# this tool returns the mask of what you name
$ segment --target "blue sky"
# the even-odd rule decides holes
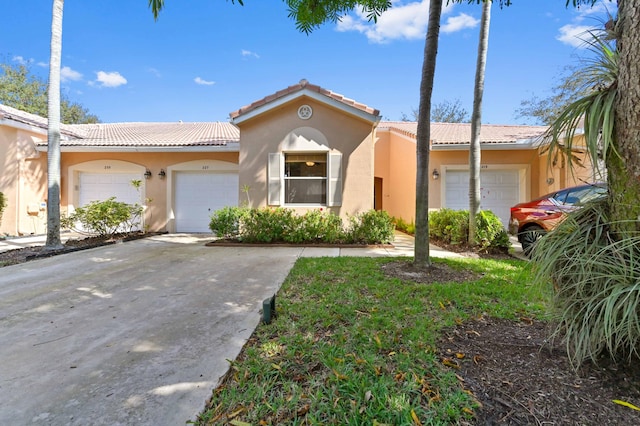
[[[380,110],[384,120],[397,120],[417,107],[429,1],[393,1],[393,7],[373,25],[355,11],[338,24],[327,24],[309,35],[298,32],[293,21],[287,17],[286,5],[281,0],[245,0],[243,7],[221,0],[167,0],[158,22],[154,21],[146,0],[75,1],[65,1],[63,25],[63,92],[72,100],[80,103],[105,122],[140,121],[226,121],[230,112],[304,79]],[[616,4],[606,0],[593,8],[565,8],[565,0],[515,0],[514,5],[500,9],[496,3],[492,11],[482,122],[496,124],[523,124],[531,121],[514,116],[521,100],[548,94],[564,67],[588,53],[580,47],[579,35],[606,17],[606,8],[613,13]],[[439,51],[433,97],[434,102],[459,99],[467,111],[471,109],[481,6],[466,5],[447,5],[443,11]],[[32,72],[47,78],[52,1],[39,0],[4,1],[0,18],[0,59],[5,62],[30,64]]]

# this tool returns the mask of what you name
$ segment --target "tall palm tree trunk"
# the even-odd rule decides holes
[[[45,248],[53,250],[62,247],[60,236],[60,117],[60,81],[62,38],[62,24],[64,0],[53,0],[51,33],[48,98],[48,136],[47,163],[48,167],[47,172],[48,189],[47,204],[47,236]]]
[[[640,3],[636,0],[618,0],[618,20],[615,30],[617,37],[617,48],[619,53],[618,84],[618,93],[615,106],[615,136],[614,145],[619,155],[607,155],[608,184],[609,188],[612,226],[615,232],[621,237],[626,234],[640,232],[640,81],[638,77],[640,73],[640,32],[637,28],[640,18]]]
[[[430,129],[431,101],[435,72],[442,7],[442,0],[430,0],[429,15],[425,46],[420,89],[420,102],[418,115],[417,138],[416,215],[416,223],[414,257],[414,261],[417,266],[426,267],[431,265],[429,250],[428,198],[429,190],[429,173]]]
[[[487,53],[488,49],[489,30],[491,11],[491,1],[487,0],[483,4],[481,24],[479,39],[474,89],[474,97],[471,124],[471,137],[469,151],[469,165],[470,169],[469,178],[469,232],[468,236],[470,245],[476,245],[476,216],[480,210],[481,198],[481,181],[480,177],[481,159],[480,137],[481,127],[482,103]]]

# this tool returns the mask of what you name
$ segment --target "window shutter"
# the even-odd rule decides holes
[[[342,153],[329,153],[328,170],[328,187],[327,206],[342,206],[342,167],[341,163],[342,157]]]
[[[272,205],[277,206],[281,205],[281,192],[282,185],[281,168],[282,160],[281,162],[282,155],[279,153],[269,153],[268,172],[268,199],[267,201],[268,205]]]

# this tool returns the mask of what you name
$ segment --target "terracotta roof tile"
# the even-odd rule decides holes
[[[481,143],[486,144],[500,144],[515,143],[519,141],[538,138],[547,130],[546,126],[497,125],[491,124],[483,124],[481,127]],[[471,137],[471,123],[431,123],[430,135],[433,145],[456,145],[469,144]],[[417,137],[417,122],[382,122],[378,125],[378,129],[394,130],[413,138]]]
[[[84,137],[78,139],[65,141],[62,146],[138,146],[142,147],[159,146],[224,146],[230,143],[237,143],[239,139],[239,129],[233,124],[226,122],[199,122],[195,123],[179,122],[147,123],[135,122],[127,123],[107,123],[80,125],[74,125]]]
[[[325,96],[349,106],[373,115],[379,115],[379,110],[373,108],[361,103],[359,103],[342,95],[323,88],[317,85],[312,84],[304,79],[298,83],[276,92],[230,113],[230,117],[234,119],[269,103],[288,95],[305,89]]]

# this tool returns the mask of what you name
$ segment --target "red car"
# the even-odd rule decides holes
[[[606,184],[598,183],[594,184],[587,184],[563,189],[543,196],[531,201],[517,204],[511,208],[509,227],[509,233],[516,235],[525,253],[529,253],[534,243],[542,236],[553,229],[565,218],[566,214],[577,209],[586,202],[606,196],[607,192]]]

